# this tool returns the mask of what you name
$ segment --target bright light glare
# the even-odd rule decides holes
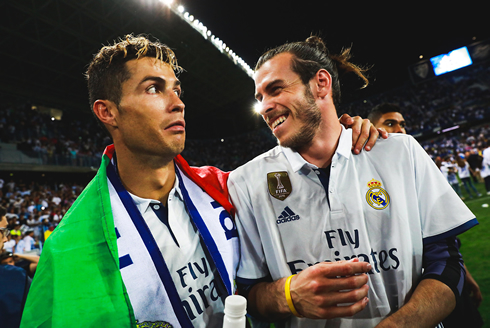
[[[184,11],[184,7],[181,5],[180,4],[177,8],[178,12],[183,13]]]
[[[254,111],[258,114],[260,114],[261,108],[262,107],[260,102],[257,101],[254,106]]]
[[[171,6],[174,1],[175,0],[161,0],[162,2],[168,6]]]

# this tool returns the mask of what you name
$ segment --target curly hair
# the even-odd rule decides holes
[[[153,57],[170,65],[176,74],[180,73],[183,69],[177,64],[177,59],[174,53],[167,45],[163,44],[158,41],[150,41],[147,37],[142,35],[134,36],[130,34],[120,39],[112,45],[105,46],[95,55],[89,66],[85,75],[88,83],[89,99],[91,108],[97,99],[109,100],[119,105],[122,95],[122,84],[130,78],[130,74],[125,64],[128,61],[145,57]]]
[[[337,55],[330,53],[322,39],[317,36],[310,36],[304,41],[288,43],[267,51],[260,57],[256,65],[255,72],[266,62],[281,53],[289,53],[293,55],[291,63],[291,69],[298,74],[305,85],[311,80],[320,69],[324,69],[328,71],[332,78],[332,95],[335,107],[340,103],[340,98],[341,94],[339,77],[347,73],[354,73],[364,81],[362,88],[366,87],[370,82],[364,74],[368,69],[356,65],[350,62],[351,56],[351,48],[343,49],[341,53]]]

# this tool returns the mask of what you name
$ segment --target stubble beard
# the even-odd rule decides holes
[[[309,85],[307,85],[304,94],[304,100],[299,108],[299,110],[296,114],[298,119],[304,123],[293,136],[288,139],[281,141],[277,139],[278,144],[284,147],[290,148],[296,151],[298,151],[310,145],[320,126],[322,116],[319,108],[315,101]]]

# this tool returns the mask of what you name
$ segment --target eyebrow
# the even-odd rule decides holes
[[[270,82],[266,85],[265,90],[267,93],[275,84],[279,83],[281,83],[284,81],[281,79],[277,79]],[[257,99],[258,100],[262,94],[258,93],[255,94],[255,99]]]
[[[167,81],[164,79],[158,76],[146,76],[140,81],[139,86],[147,81],[154,81],[160,84],[166,85]],[[181,84],[182,84],[180,80],[176,79],[174,83],[174,87],[177,86],[181,86]]]

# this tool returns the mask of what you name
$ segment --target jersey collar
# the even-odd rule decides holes
[[[157,200],[144,198],[139,197],[129,192],[128,192],[133,200],[136,206],[141,213],[145,213],[145,212],[151,204],[160,204],[161,202]],[[182,200],[183,198],[179,185],[179,182],[177,176],[175,180],[174,186],[170,192],[168,197],[170,198],[177,197]]]
[[[306,161],[299,153],[295,151],[290,148],[279,146],[282,151],[286,157],[292,168],[296,173],[304,167],[315,170],[319,168],[317,166]],[[345,129],[342,125],[342,130],[338,146],[334,155],[334,157],[344,157],[347,159],[349,159],[351,155],[352,141],[352,129]]]

